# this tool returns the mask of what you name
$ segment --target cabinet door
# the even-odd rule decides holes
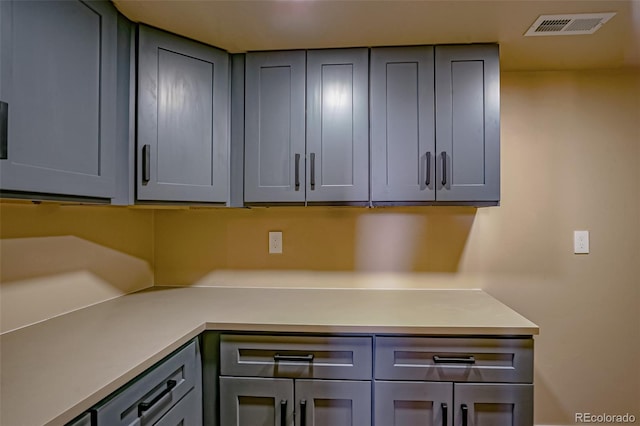
[[[375,381],[375,424],[389,426],[413,426],[417,425],[430,426],[452,426],[452,405],[453,383],[415,382],[393,382]]]
[[[139,32],[138,87],[137,180],[137,199],[144,200],[213,202],[226,202],[228,195],[229,58],[227,52],[141,25]]]
[[[3,190],[108,198],[115,195],[115,178],[114,167],[115,145],[117,13],[111,4],[105,1],[86,2],[70,1],[0,1],[0,95],[2,118],[6,119],[0,137],[0,179]]]
[[[157,426],[202,426],[202,410],[201,399],[198,401],[198,393],[194,390],[190,390],[192,391],[188,394],[167,412],[158,422],[153,425]]]
[[[293,396],[294,388],[292,379],[220,377],[220,417],[221,425],[248,426],[292,426],[294,415]]]
[[[439,46],[435,47],[436,69],[436,107],[437,189],[436,200],[441,201],[499,201],[500,189],[500,153],[499,94],[499,51],[497,45],[471,45],[467,46]]]
[[[365,202],[369,200],[368,78],[368,49],[333,49],[309,51],[307,55],[307,202]]]
[[[434,67],[433,46],[402,48],[375,48],[371,50],[371,167],[372,202],[430,201],[435,200],[435,166]]]
[[[295,385],[296,405],[296,426],[362,426],[371,425],[371,381],[303,380],[296,380]]]
[[[533,385],[527,384],[455,384],[454,390],[455,398],[455,413],[454,426],[533,426]]]
[[[305,65],[306,55],[304,51],[288,51],[286,52],[268,52],[248,53],[246,57],[245,162],[245,202],[305,202]]]

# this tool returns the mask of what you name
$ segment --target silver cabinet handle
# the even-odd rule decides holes
[[[8,103],[0,101],[0,159],[8,159]]]
[[[142,153],[143,157],[142,166],[143,170],[142,171],[142,177],[143,183],[146,183],[150,181],[150,145],[146,143],[143,147]]]
[[[310,156],[310,185],[312,190],[316,189],[315,188],[315,153],[311,153]]]

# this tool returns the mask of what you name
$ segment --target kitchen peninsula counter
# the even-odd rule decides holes
[[[31,425],[62,425],[101,400],[187,342],[206,330],[318,333],[406,334],[427,335],[502,336],[529,336],[538,334],[538,326],[481,290],[426,290],[250,288],[190,287],[153,287],[143,291],[127,295],[38,323],[0,336],[1,365],[0,424],[8,426]]]

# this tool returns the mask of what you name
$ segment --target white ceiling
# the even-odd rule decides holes
[[[117,8],[131,20],[144,23],[216,46],[234,53],[256,50],[267,50],[458,43],[497,42],[501,44],[501,67],[505,70],[537,70],[640,67],[640,0],[560,0],[556,1],[538,0],[439,0],[386,0],[382,1],[362,0],[200,0],[113,0]],[[615,16],[593,35],[542,37],[522,37],[530,25],[542,14],[595,13],[593,12],[618,12]]]

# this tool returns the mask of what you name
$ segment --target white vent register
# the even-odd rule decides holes
[[[554,15],[543,15],[538,18],[528,30],[524,36],[541,36],[564,35],[577,35],[592,34],[613,17],[616,13],[613,12],[609,13],[574,14]]]

